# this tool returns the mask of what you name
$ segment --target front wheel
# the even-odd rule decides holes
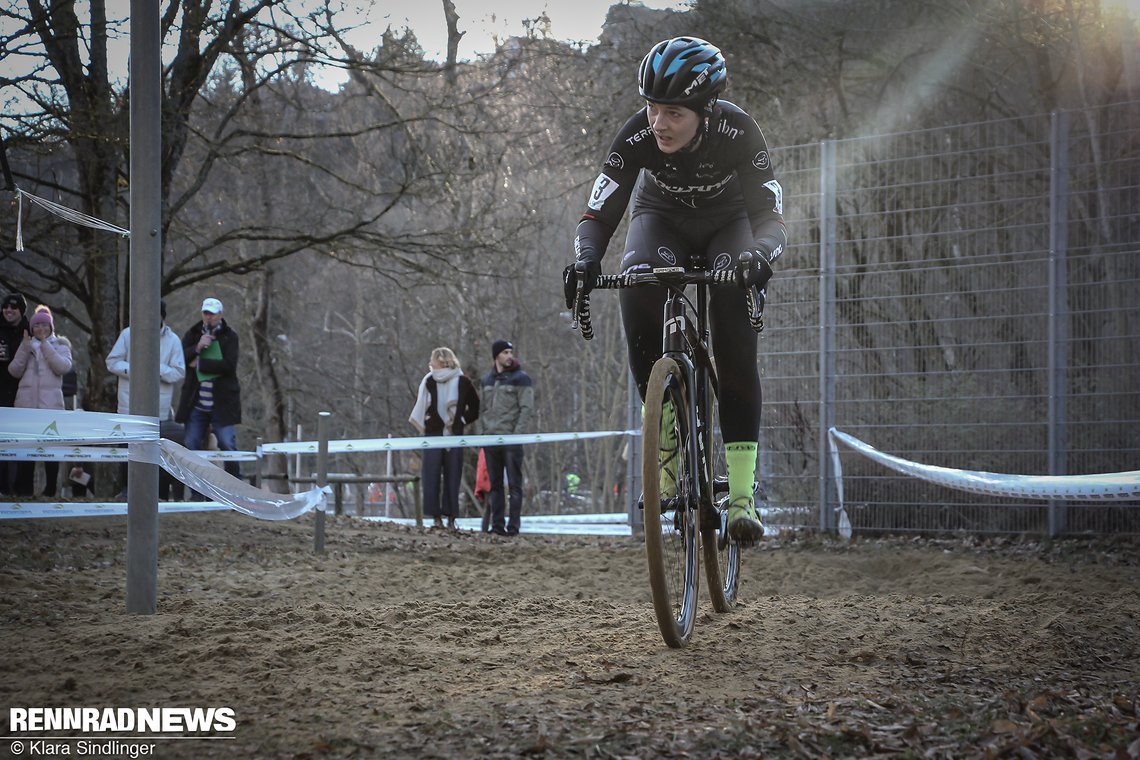
[[[697,471],[691,456],[690,429],[683,371],[674,359],[663,357],[653,366],[647,387],[643,425],[643,445],[644,527],[649,573],[655,613],[665,642],[671,647],[684,647],[691,637],[695,620],[699,565],[697,509],[694,487]]]

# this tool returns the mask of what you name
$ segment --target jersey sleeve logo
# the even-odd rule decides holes
[[[618,188],[619,184],[603,173],[599,175],[594,184],[588,204],[589,208],[596,211],[601,211],[606,201]]]
[[[764,187],[771,191],[774,197],[774,205],[773,210],[777,213],[783,215],[782,188],[780,184],[777,180],[771,180],[764,183]]]
[[[771,165],[769,155],[767,151],[759,151],[752,161],[752,165],[757,169],[762,171],[769,169]]]
[[[620,170],[624,168],[624,159],[618,152],[611,152],[607,158],[605,164],[606,166]]]

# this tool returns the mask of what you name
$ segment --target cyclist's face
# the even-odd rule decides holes
[[[647,110],[648,120],[660,150],[667,154],[674,153],[687,145],[695,136],[700,123],[700,117],[695,111],[682,106],[657,104],[647,101]]]

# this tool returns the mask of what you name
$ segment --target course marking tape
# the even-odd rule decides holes
[[[5,408],[0,413],[0,444],[25,446],[30,445],[81,445],[135,443],[159,440],[159,418],[82,411],[39,409]]]
[[[586,440],[607,437],[641,435],[639,430],[620,431],[566,432],[556,433],[456,436],[433,436],[413,438],[387,438],[328,441],[329,454],[340,453],[377,452],[419,450],[437,448],[462,448],[545,443]],[[261,451],[266,454],[318,454],[319,441],[303,441],[262,444]]]
[[[52,444],[33,447],[14,447],[0,450],[0,461],[8,460],[63,461],[129,461],[129,449],[69,444]],[[200,456],[213,461],[259,461],[258,453],[250,451],[216,451],[197,451]]]
[[[1140,470],[1113,473],[1057,476],[1038,476],[1007,474],[949,468],[912,462],[879,451],[873,447],[833,427],[828,431],[837,484],[841,482],[842,474],[839,462],[837,441],[892,470],[954,489],[987,495],[1047,500],[1106,501],[1140,500]],[[839,496],[841,509],[843,496],[840,485]]]
[[[128,505],[124,502],[10,502],[0,504],[0,519],[26,519],[56,517],[122,516],[127,516]],[[158,502],[158,511],[162,514],[206,511],[229,510],[230,506],[216,502]]]

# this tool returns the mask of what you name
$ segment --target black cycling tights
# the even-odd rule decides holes
[[[711,287],[709,303],[712,344],[719,380],[719,408],[724,442],[758,441],[762,396],[757,364],[757,336],[748,322],[745,292],[734,286]],[[684,233],[672,221],[657,213],[644,211],[631,219],[622,265],[622,270],[644,263],[654,267],[681,265],[703,260],[709,268],[722,268],[733,265],[738,254],[752,245],[749,223],[743,216],[729,220],[707,220],[707,225],[692,219],[684,220]],[[621,312],[628,348],[629,365],[643,400],[653,364],[661,356],[663,312],[666,293],[664,288],[633,288],[620,291]],[[715,228],[702,230],[702,226]]]

